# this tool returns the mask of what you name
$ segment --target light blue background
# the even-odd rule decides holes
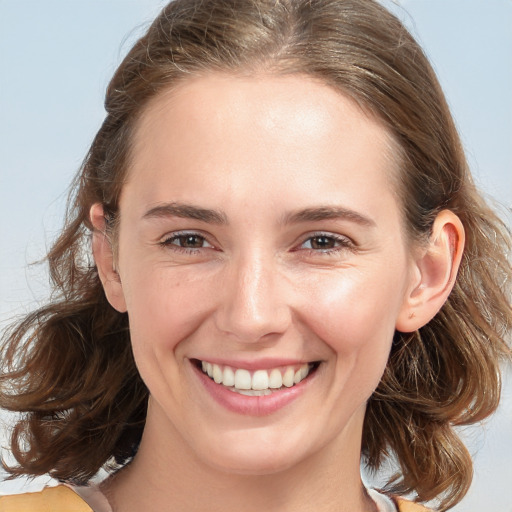
[[[103,118],[103,95],[108,80],[128,49],[166,2],[159,0],[0,0],[0,326],[14,315],[28,310],[45,298],[48,288],[44,266],[27,266],[31,262],[40,259],[61,225],[66,189]],[[390,0],[385,3],[398,13],[422,44],[432,60],[455,116],[476,180],[486,192],[508,207],[512,207],[512,0],[405,0],[394,3]],[[476,462],[475,482],[467,498],[453,510],[460,512],[512,512],[512,380],[509,375],[504,390],[504,401],[497,416],[482,428],[467,430],[465,434]],[[38,481],[30,485],[18,482],[0,482],[0,493],[34,488],[42,484]]]

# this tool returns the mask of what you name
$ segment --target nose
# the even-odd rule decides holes
[[[220,304],[216,312],[216,321],[217,327],[224,335],[228,335],[240,342],[249,343],[272,339],[285,332],[291,322],[291,312],[286,300],[286,278],[279,272],[278,265],[273,258],[253,257],[240,258],[240,262],[231,264],[224,275],[225,278],[219,291]]]

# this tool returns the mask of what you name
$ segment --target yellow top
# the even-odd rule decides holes
[[[65,486],[59,486],[55,487],[48,487],[39,492],[29,493],[0,497],[0,512],[94,512],[87,503],[71,489]],[[429,510],[421,505],[399,498],[397,499],[399,512],[428,512]]]
[[[399,512],[428,512],[431,510],[419,504],[406,500],[399,498],[397,500],[398,504]]]
[[[29,493],[0,497],[0,512],[94,512],[73,490],[65,486],[58,486],[56,487],[48,487],[39,492]]]

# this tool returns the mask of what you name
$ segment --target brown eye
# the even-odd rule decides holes
[[[315,236],[310,239],[310,244],[312,249],[318,250],[322,250],[331,249],[336,247],[336,241],[334,238],[326,236]]]
[[[208,242],[205,237],[196,233],[178,233],[174,235],[167,238],[160,243],[165,246],[170,246],[183,249],[197,249],[213,247]]]
[[[176,244],[184,248],[202,248],[205,241],[204,237],[197,235],[179,235],[175,240]]]
[[[309,237],[301,244],[300,248],[312,251],[316,251],[320,253],[324,252],[326,253],[335,252],[342,249],[352,247],[353,245],[350,239],[340,235],[330,234],[321,234],[321,233]]]

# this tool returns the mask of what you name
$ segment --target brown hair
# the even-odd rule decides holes
[[[131,137],[138,119],[151,98],[191,76],[213,71],[250,74],[259,70],[274,73],[301,73],[316,77],[352,98],[384,122],[398,143],[401,168],[399,189],[409,235],[417,240],[428,236],[435,216],[445,207],[459,215],[466,232],[466,247],[459,275],[447,303],[430,323],[413,334],[396,333],[389,361],[380,385],[368,403],[363,435],[363,452],[369,467],[376,470],[387,456],[394,455],[401,469],[388,488],[397,493],[416,492],[420,501],[442,496],[442,509],[451,507],[465,495],[471,481],[472,463],[453,426],[476,422],[496,410],[500,393],[499,359],[511,356],[505,340],[511,324],[510,287],[512,271],[506,255],[511,240],[504,225],[486,205],[472,183],[461,145],[440,86],[423,52],[399,21],[374,0],[176,0],[166,7],[121,63],[108,88],[105,103],[107,114],[76,179],[64,229],[47,256],[56,294],[51,302],[12,327],[4,336],[0,401],[1,407],[24,413],[12,433],[12,451],[19,465],[9,468],[12,475],[49,473],[57,479],[86,483],[103,465],[124,464],[135,451],[144,427],[148,392],[137,371],[131,352],[127,314],[116,313],[105,298],[89,248],[90,232],[89,210],[92,204],[102,202],[108,218],[116,220],[119,198],[130,159]]]

